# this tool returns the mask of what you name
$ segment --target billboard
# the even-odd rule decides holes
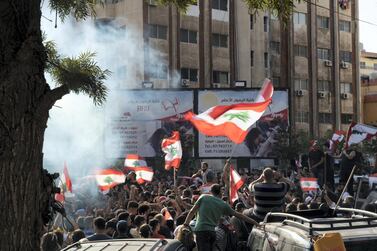
[[[122,158],[127,154],[138,154],[144,157],[149,157],[162,156],[161,145],[161,141],[164,137],[171,136],[171,133],[174,129],[180,131],[182,144],[186,156],[193,156],[193,129],[191,123],[183,120],[183,114],[193,110],[193,91],[143,90],[139,91],[117,91],[109,100],[106,109],[105,121],[107,128],[105,135],[105,156],[108,158]]]
[[[253,127],[248,134],[244,142],[237,145],[225,137],[212,137],[199,134],[198,139],[198,153],[200,158],[227,158],[232,154],[233,157],[269,158],[273,158],[273,146],[276,141],[275,139],[276,135],[279,130],[287,130],[289,125],[288,108],[288,90],[275,90],[272,99],[272,103],[258,122]],[[222,90],[203,90],[198,92],[198,113],[202,113],[209,108],[218,105],[229,105],[237,103],[245,103],[254,102],[254,99],[257,97],[259,90],[244,90],[240,91]]]

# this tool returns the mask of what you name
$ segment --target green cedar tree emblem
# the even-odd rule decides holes
[[[140,162],[138,161],[134,161],[133,164],[135,166],[140,166]]]
[[[110,184],[114,181],[113,180],[110,176],[107,176],[104,180],[105,183]]]
[[[174,156],[175,154],[176,156],[178,151],[177,148],[172,146],[173,147],[170,147],[167,149],[170,154]]]
[[[235,118],[240,120],[244,122],[244,123],[248,122],[250,118],[248,112],[244,111],[243,112],[235,113],[225,114],[224,117],[230,120],[233,120]]]

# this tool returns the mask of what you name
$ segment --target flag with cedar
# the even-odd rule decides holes
[[[182,148],[180,139],[180,135],[178,131],[173,131],[172,136],[169,138],[163,139],[161,146],[162,150],[165,154],[165,168],[166,170],[170,170],[171,168],[178,169],[180,165],[182,157]]]
[[[347,133],[346,148],[354,144],[357,144],[367,139],[370,139],[376,136],[377,136],[377,127],[375,127],[364,124],[352,122],[350,125]]]
[[[233,167],[234,166],[230,166],[229,173],[230,177],[229,192],[230,200],[233,204],[239,197],[238,196],[238,191],[244,184],[244,182],[241,177],[238,173]]]
[[[125,182],[125,178],[126,178],[123,172],[117,170],[111,169],[105,169],[97,171],[95,176],[98,186],[101,191],[105,191],[109,190],[114,187]]]
[[[266,79],[263,86],[254,103],[240,103],[229,105],[220,105],[212,107],[204,112],[197,115],[191,112],[185,113],[185,119],[191,122],[199,132],[208,136],[225,136],[235,143],[238,144],[242,143],[247,135],[252,125],[262,116],[272,100],[273,90],[272,82],[268,79]]]
[[[65,194],[68,193],[72,193],[72,182],[69,175],[67,165],[65,161],[64,163],[63,174],[61,175],[59,187],[61,191],[60,193],[56,194],[55,195],[55,200],[62,202],[66,201],[65,200]]]
[[[146,161],[140,156],[136,154],[128,154],[125,159],[125,171],[134,171],[136,175],[136,181],[140,184],[142,184],[146,182],[151,182],[153,178],[154,172],[152,168],[148,167]]]

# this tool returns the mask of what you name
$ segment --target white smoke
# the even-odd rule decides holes
[[[62,172],[64,161],[66,161],[71,176],[79,177],[92,173],[94,169],[110,166],[115,160],[106,159],[104,145],[105,130],[110,129],[105,127],[105,113],[110,111],[116,113],[121,112],[114,109],[106,109],[106,105],[102,107],[96,107],[90,99],[84,95],[68,94],[58,101],[50,112],[50,116],[45,134],[44,149],[44,165],[50,172]],[[89,51],[96,52],[96,60],[101,67],[111,70],[113,75],[105,82],[110,90],[108,98],[109,103],[122,102],[122,100],[113,100],[116,95],[111,95],[117,88],[128,87],[136,88],[141,86],[140,78],[143,74],[144,49],[138,39],[142,35],[142,31],[135,30],[128,25],[125,30],[117,26],[117,20],[113,21],[113,29],[110,25],[102,26],[96,25],[94,20],[89,20],[77,22],[69,17],[64,23],[58,22],[58,27],[54,28],[55,24],[47,19],[54,19],[55,15],[45,6],[42,11],[44,17],[41,21],[42,30],[46,33],[48,39],[56,42],[59,53],[65,56],[77,56],[82,52]],[[161,53],[148,47],[149,62],[157,68],[167,64],[161,58]],[[54,84],[49,76],[45,76],[53,89]],[[121,156],[122,152],[113,155]],[[120,151],[115,148],[111,151]]]

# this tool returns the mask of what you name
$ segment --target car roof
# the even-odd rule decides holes
[[[176,242],[176,240],[170,239],[163,240],[157,239],[115,239],[117,240],[94,241],[82,243],[77,243],[69,246],[62,250],[67,251],[76,251],[74,250],[83,251],[137,251],[156,250],[161,247],[166,245],[169,243]]]
[[[373,226],[368,227],[364,222],[356,222],[352,223],[353,227],[348,229],[349,223],[334,223],[333,226],[336,227],[343,227],[346,229],[323,230],[325,231],[318,230],[318,228],[313,232],[312,236],[332,232],[336,232],[340,233],[345,241],[356,238],[370,238],[377,239],[377,227]],[[302,226],[309,227],[309,223],[304,222],[304,223],[291,224],[287,224],[287,220],[283,222],[272,222],[266,224],[266,231],[271,232],[277,233],[280,235],[291,235],[293,234],[302,239],[305,240],[309,239],[311,237],[310,233],[307,229],[298,227],[298,224],[301,224]],[[324,219],[322,218],[316,219],[312,219],[318,222],[324,221],[323,222],[339,220],[349,220],[349,218],[328,218]],[[353,228],[356,226],[365,226],[361,228]]]

